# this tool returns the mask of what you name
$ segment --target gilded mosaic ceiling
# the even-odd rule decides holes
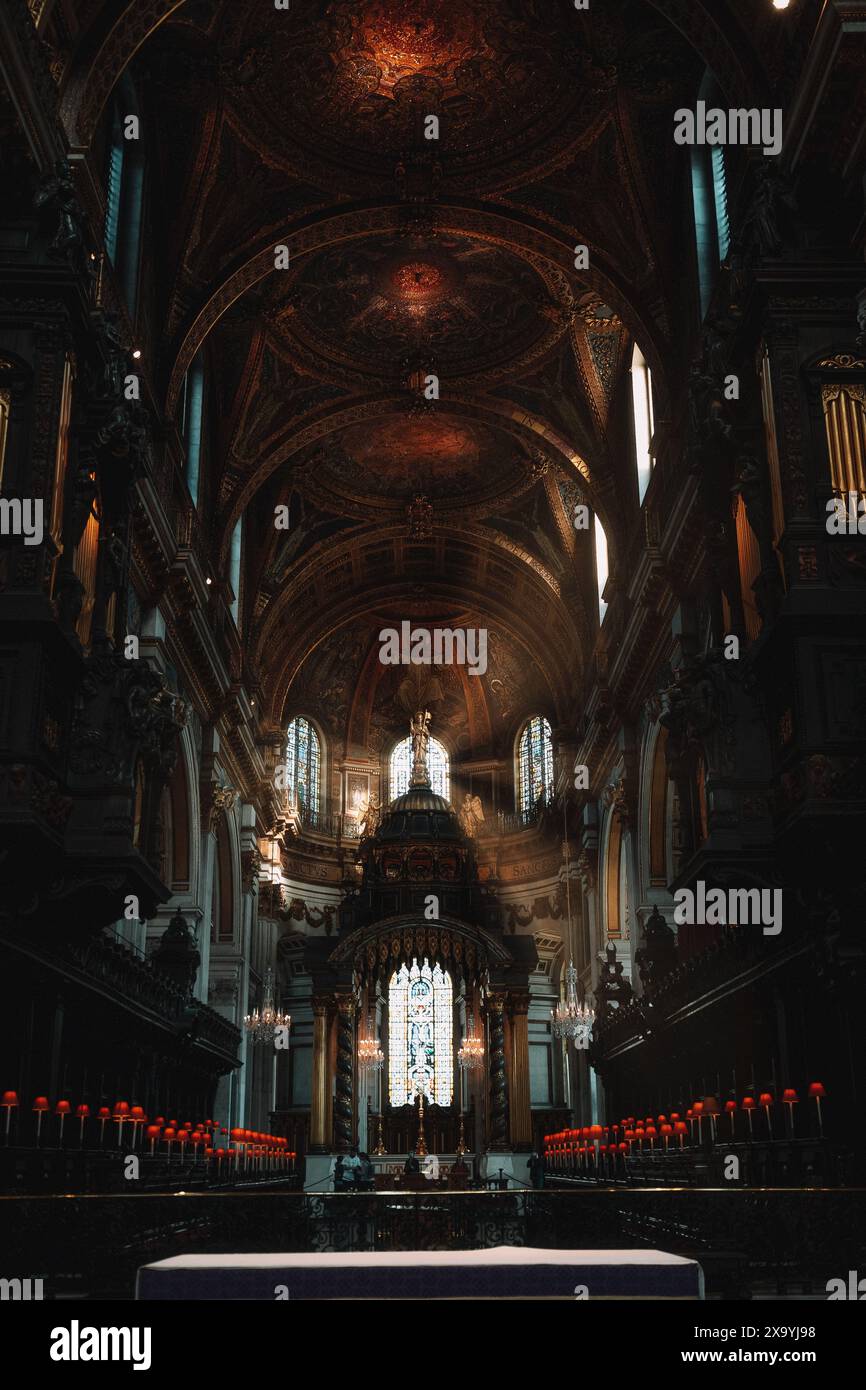
[[[172,277],[156,267],[164,295],[162,379],[169,411],[179,411],[188,365],[201,353],[210,385],[208,525],[224,564],[241,515],[251,562],[245,590],[249,644],[274,720],[280,720],[306,653],[377,606],[400,602],[413,614],[448,613],[467,605],[498,634],[501,659],[544,669],[543,686],[562,719],[592,640],[593,573],[560,499],[576,479],[607,522],[612,563],[627,540],[616,531],[631,475],[615,421],[627,380],[632,339],[640,339],[665,406],[665,366],[680,350],[671,337],[682,277],[683,231],[669,213],[681,200],[684,166],[668,137],[674,107],[695,96],[714,42],[737,91],[737,53],[718,33],[704,0],[593,0],[589,15],[564,0],[295,0],[285,12],[253,0],[145,0],[104,21],[108,37],[88,83],[86,54],[64,97],[84,135],[95,129],[124,60],[158,99],[146,117],[156,123],[165,221],[159,232]],[[485,743],[516,696],[500,673],[487,691],[490,719],[471,712],[473,736]],[[272,526],[277,505],[290,505],[290,531]],[[287,268],[275,271],[276,245],[287,248]],[[434,399],[421,395],[432,376]]]
[[[341,245],[302,259],[288,287],[273,286],[277,301],[268,316],[288,348],[310,364],[350,379],[368,377],[399,382],[413,363],[450,380],[497,370],[512,376],[554,345],[564,329],[552,313],[555,291],[550,281],[516,254],[474,237],[442,235],[379,235]]]

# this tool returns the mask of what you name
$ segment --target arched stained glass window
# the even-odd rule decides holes
[[[520,812],[527,812],[533,809],[540,799],[547,801],[552,797],[554,786],[552,738],[550,725],[544,717],[536,716],[525,725],[520,737],[518,747],[518,803]]]
[[[296,717],[289,725],[288,732],[286,762],[287,773],[286,782],[290,804],[314,813],[319,811],[321,760],[320,740],[316,731],[305,717]]]
[[[450,975],[437,964],[431,968],[426,957],[421,966],[414,958],[410,970],[405,964],[391,976],[388,1000],[389,1006],[388,1055],[390,1104],[394,1107],[412,1103],[419,1089],[429,1103],[445,1106],[450,1105],[453,1097],[453,993]]]
[[[408,790],[410,781],[412,766],[412,739],[408,737],[396,745],[390,758],[389,775],[390,799],[394,800]],[[437,739],[431,737],[428,746],[428,765],[432,790],[447,800],[450,800],[450,769],[448,752]]]

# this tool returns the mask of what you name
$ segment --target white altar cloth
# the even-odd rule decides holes
[[[544,1299],[703,1299],[704,1291],[703,1271],[696,1261],[654,1250],[556,1250],[503,1246],[488,1249],[464,1251],[413,1251],[301,1254],[292,1253],[178,1256],[144,1266],[137,1273],[136,1298],[142,1300],[253,1300],[257,1301],[325,1299],[483,1299],[487,1298]]]

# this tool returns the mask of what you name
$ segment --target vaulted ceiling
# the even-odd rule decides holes
[[[140,0],[128,6],[90,4],[62,83],[64,119],[83,150],[93,141],[112,86],[129,62],[143,100],[157,199],[152,229],[159,315],[149,328],[168,413],[177,411],[185,372],[201,349],[211,382],[205,523],[224,569],[235,521],[245,515],[244,635],[250,672],[275,723],[302,702],[323,701],[345,746],[376,748],[376,729],[400,703],[370,658],[377,629],[404,619],[490,627],[492,668],[480,686],[448,674],[453,720],[475,753],[492,752],[520,706],[543,707],[555,721],[572,722],[579,677],[595,639],[591,551],[569,523],[576,499],[591,500],[606,525],[614,557],[637,506],[622,419],[631,343],[637,337],[653,369],[662,414],[684,363],[690,253],[682,210],[687,163],[671,136],[675,107],[693,103],[708,63],[733,101],[755,102],[768,87],[759,52],[767,5],[761,0],[593,0],[587,12],[566,0],[298,0],[284,12],[258,0]],[[274,529],[274,507],[290,507],[289,531]],[[418,384],[436,375],[440,399],[426,400]],[[288,247],[288,269],[274,269],[274,246]],[[589,248],[589,268],[575,268],[577,245]],[[411,507],[420,495],[433,510],[422,518]],[[370,696],[361,714],[354,695],[360,685]],[[428,139],[430,114],[439,117],[438,139]]]

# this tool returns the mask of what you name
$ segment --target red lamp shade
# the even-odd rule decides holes
[[[71,1105],[69,1101],[65,1100],[59,1100],[55,1107],[55,1115],[65,1115],[70,1113],[71,1109]]]
[[[161,1127],[155,1124],[151,1124],[146,1127],[145,1133],[147,1138],[154,1139],[160,1136]]]
[[[76,1106],[76,1116],[81,1119],[87,1119],[90,1115],[90,1108],[88,1104],[83,1103]]]
[[[649,1124],[646,1129],[646,1136],[652,1139],[658,1137],[658,1130],[654,1124]]]
[[[590,1131],[592,1139],[597,1139],[601,1137],[602,1133],[602,1126],[597,1124],[592,1126]]]
[[[127,1118],[130,1113],[130,1107],[128,1102],[118,1101],[114,1108],[114,1116],[116,1119]]]
[[[725,1108],[726,1112],[731,1113],[735,1112],[738,1109],[736,1100],[731,1099],[725,1102]]]
[[[39,1096],[34,1099],[33,1108],[33,1112],[47,1112],[50,1107],[47,1097]]]
[[[102,1120],[109,1119],[111,1115],[110,1109],[106,1106],[103,1106],[98,1109],[98,1118]]]
[[[136,1105],[130,1109],[130,1116],[139,1123],[145,1118],[143,1107]]]
[[[688,1129],[687,1122],[678,1119],[675,1123],[674,1128],[675,1132],[680,1134],[687,1133]]]
[[[671,1112],[670,1120],[675,1123],[681,1119],[681,1115],[677,1112]]]
[[[14,1091],[4,1091],[1,1099],[0,1106],[8,1108],[16,1108],[19,1104],[18,1094]]]
[[[692,1107],[694,1115],[701,1116],[704,1110],[704,1102],[701,1100],[696,1100]]]
[[[620,1152],[627,1152],[629,1147],[627,1143],[623,1142],[619,1142],[618,1148]]]
[[[157,1116],[154,1120],[154,1123],[159,1126],[165,1126],[165,1118],[161,1116]]]
[[[768,1092],[760,1093],[759,1104],[763,1107],[773,1105],[773,1098],[772,1094]]]
[[[163,1139],[170,1142],[176,1137],[176,1129],[172,1127],[168,1127],[164,1130]]]
[[[783,1091],[782,1098],[783,1102],[787,1104],[799,1103],[799,1098],[795,1089],[791,1088],[787,1088]]]
[[[749,1110],[755,1108],[757,1103],[754,1097],[748,1095],[743,1097],[741,1104],[744,1110]]]
[[[670,1123],[665,1123],[660,1126],[662,1135],[669,1136],[674,1132],[673,1127]]]
[[[818,1082],[809,1083],[809,1096],[812,1098],[823,1098],[827,1095],[825,1089],[822,1083]]]

